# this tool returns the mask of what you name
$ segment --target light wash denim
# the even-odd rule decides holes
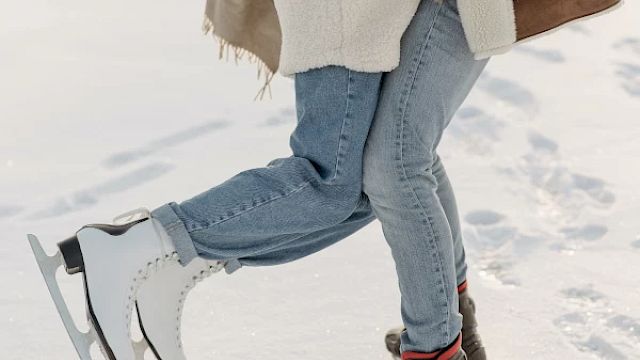
[[[364,146],[374,115],[381,85],[382,73],[355,72],[337,65],[295,74],[295,89],[298,124],[290,139],[293,156],[274,160],[265,167],[246,171],[195,197],[179,204],[171,203],[154,210],[151,214],[160,221],[173,239],[181,261],[184,265],[197,256],[218,260],[228,260],[227,271],[231,272],[253,258],[253,264],[259,264],[263,255],[288,245],[295,246],[297,240],[307,234],[323,230],[341,223],[352,216],[362,199],[362,169]]]
[[[449,181],[436,150],[446,127],[468,94],[488,61],[474,61],[466,42],[455,0],[446,0],[441,3],[429,0],[423,0],[416,15],[402,39],[400,66],[384,77],[376,115],[366,145],[364,159],[363,187],[370,200],[374,213],[381,222],[385,238],[389,244],[396,264],[401,295],[401,315],[406,328],[401,337],[401,351],[425,352],[443,348],[455,341],[462,328],[462,317],[459,313],[456,268],[461,272],[466,270],[455,198]]]
[[[242,266],[261,266],[282,264],[302,258],[338,242],[379,217],[395,261],[402,298],[401,315],[407,330],[402,336],[402,351],[431,352],[445,347],[454,341],[461,329],[456,287],[466,280],[466,266],[456,202],[449,180],[436,149],[445,128],[466,96],[487,62],[474,61],[464,37],[454,0],[445,0],[443,5],[431,0],[423,0],[402,40],[400,66],[388,74],[362,73],[334,65],[294,75],[298,124],[291,138],[292,157],[274,160],[266,167],[243,172],[222,184],[180,204],[170,203],[153,211],[152,215],[163,224],[173,239],[183,265],[197,256],[227,261],[226,271],[230,273]]]

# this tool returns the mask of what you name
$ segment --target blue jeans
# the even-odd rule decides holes
[[[384,77],[377,112],[365,147],[363,183],[375,215],[380,219],[385,237],[391,248],[397,270],[401,295],[401,315],[406,328],[401,337],[401,350],[420,352],[446,347],[456,339],[462,329],[462,318],[458,311],[457,285],[461,283],[466,267],[455,198],[448,178],[436,150],[446,127],[468,94],[487,62],[474,60],[468,48],[454,0],[446,0],[441,4],[431,1],[422,1],[417,14],[402,40],[400,66]]]
[[[461,328],[461,318],[458,313],[456,285],[465,281],[466,267],[455,198],[443,166],[435,151],[443,131],[484,67],[487,61],[474,61],[464,37],[454,0],[446,0],[443,5],[430,0],[423,0],[402,40],[400,66],[389,73],[363,73],[336,66],[315,69],[294,75],[298,124],[291,137],[292,156],[272,161],[265,167],[242,172],[224,183],[180,204],[170,203],[153,211],[152,215],[163,224],[174,241],[183,265],[197,256],[226,261],[228,273],[244,265],[253,266],[275,265],[293,261],[321,250],[348,236],[377,218],[381,221],[386,240],[391,247],[396,265],[402,298],[401,314],[407,330],[402,337],[402,351],[431,352],[445,347],[454,341]]]

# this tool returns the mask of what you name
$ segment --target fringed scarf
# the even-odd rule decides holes
[[[270,82],[278,69],[282,41],[281,29],[273,0],[207,0],[203,29],[205,33],[212,33],[220,45],[219,57],[229,59],[231,53],[235,62],[246,58],[250,62],[258,65],[258,78],[264,80],[264,84],[256,96],[261,99],[266,92],[270,92]]]

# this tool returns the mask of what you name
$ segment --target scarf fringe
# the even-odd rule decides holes
[[[205,35],[210,33],[219,44],[219,59],[225,59],[225,61],[229,61],[231,55],[236,64],[245,59],[248,63],[257,65],[257,80],[264,79],[264,83],[254,98],[254,100],[262,100],[267,92],[272,99],[271,82],[275,75],[263,61],[255,54],[237,45],[232,43],[215,33],[215,28],[213,22],[206,16],[205,16],[202,28]]]

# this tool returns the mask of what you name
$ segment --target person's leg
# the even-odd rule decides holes
[[[356,209],[349,218],[342,222],[331,227],[310,233],[302,235],[295,240],[284,243],[280,246],[260,255],[252,256],[239,259],[239,263],[243,266],[269,266],[278,265],[294,261],[318,252],[348,237],[372,222],[376,219],[373,213],[367,196],[363,193]]]
[[[300,259],[322,250],[355,233],[376,219],[367,196],[363,193],[360,201],[356,209],[348,219],[331,227],[306,234],[301,234],[299,238],[286,242],[266,253],[245,258],[239,259],[240,265],[255,266],[269,266],[282,264]],[[456,282],[460,292],[466,285],[467,265],[458,210],[454,192],[440,157],[436,155],[433,166],[432,171],[437,183],[436,195],[443,209],[449,225],[452,237],[456,272]]]
[[[349,218],[339,224],[317,231],[302,235],[297,239],[284,243],[267,253],[238,260],[242,265],[255,266],[266,266],[277,265],[297,260],[322,250],[353,234],[372,222],[376,219],[367,196],[363,193],[358,206]],[[437,183],[436,193],[448,221],[452,237],[454,252],[457,284],[460,289],[465,285],[467,268],[465,252],[456,200],[450,181],[440,158],[436,155],[432,171]]]
[[[348,219],[331,227],[306,234],[301,234],[299,238],[286,242],[266,253],[260,255],[239,259],[242,265],[253,266],[268,266],[277,265],[297,260],[322,250],[353,234],[372,222],[376,219],[367,196],[363,193],[360,201],[356,209]],[[453,243],[457,284],[461,292],[466,283],[467,266],[461,227],[455,197],[450,181],[440,158],[436,155],[432,171],[437,183],[436,194],[445,213],[451,232]]]
[[[432,171],[438,183],[436,193],[446,215],[451,231],[453,242],[457,284],[457,289],[459,296],[459,313],[463,315],[462,336],[462,347],[469,360],[486,360],[486,354],[483,343],[478,330],[478,324],[476,318],[476,306],[467,288],[466,273],[467,267],[461,233],[460,224],[454,193],[440,157],[436,155]],[[405,329],[403,325],[389,330],[385,337],[385,343],[389,351],[397,357],[401,356],[400,346],[402,333]]]
[[[436,153],[432,169],[432,173],[436,180],[437,184],[436,194],[445,214],[452,236],[456,274],[456,283],[460,289],[465,286],[467,269],[466,259],[459,215],[456,200],[452,186],[440,157]]]
[[[401,293],[401,314],[406,330],[402,335],[402,351],[427,353],[445,348],[457,339],[463,323],[458,311],[456,266],[454,258],[454,239],[443,201],[451,211],[452,193],[444,190],[442,203],[438,195],[438,177],[442,177],[436,150],[444,129],[470,90],[487,61],[475,61],[468,48],[454,0],[445,0],[442,4],[429,0],[423,0],[402,41],[400,66],[384,77],[378,107],[365,149],[364,168],[364,192],[368,195],[375,214],[381,221],[385,237],[391,248],[396,265]]]
[[[291,157],[274,160],[266,167],[242,172],[224,183],[180,204],[170,203],[153,211],[152,216],[161,222],[175,243],[182,264],[186,264],[196,256],[217,260],[229,260],[258,255],[269,251],[309,233],[321,230],[339,223],[351,216],[360,201],[362,186],[362,155],[365,141],[375,111],[382,74],[355,72],[342,67],[331,66],[296,74],[295,83],[298,125],[291,137],[290,143],[293,153]]]

